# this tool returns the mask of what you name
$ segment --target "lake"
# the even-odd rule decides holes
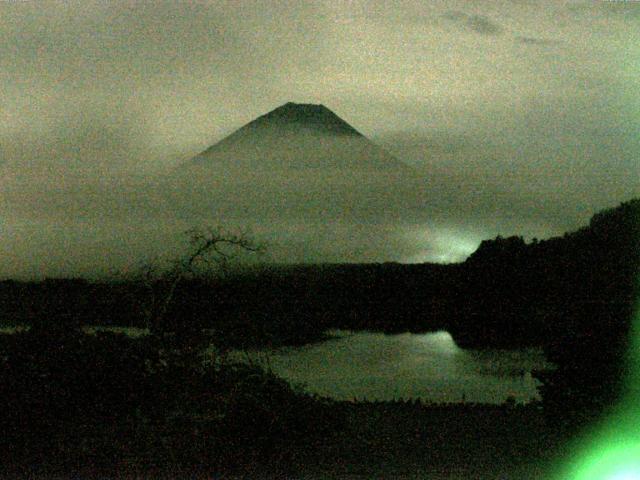
[[[532,378],[530,371],[548,366],[542,351],[538,349],[516,350],[463,350],[457,346],[449,333],[442,331],[433,333],[385,335],[381,333],[332,331],[330,339],[324,342],[301,347],[277,349],[267,353],[254,351],[247,354],[236,353],[237,358],[243,358],[269,365],[274,373],[293,384],[302,385],[306,391],[340,400],[386,400],[414,398],[436,403],[465,401],[469,402],[502,403],[510,396],[522,404],[539,398],[536,390],[537,380]]]

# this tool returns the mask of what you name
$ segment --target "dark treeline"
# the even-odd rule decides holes
[[[390,332],[433,330],[446,327],[448,315],[459,283],[456,267],[437,265],[403,265],[391,264],[347,265],[273,266],[241,272],[224,278],[208,278],[188,279],[179,284],[166,316],[178,323],[193,324],[215,329],[234,346],[245,346],[246,341],[256,344],[289,344],[304,343],[317,337],[327,328],[340,328],[382,330]],[[1,322],[8,325],[58,324],[146,327],[143,312],[153,296],[162,296],[166,286],[161,278],[150,285],[135,281],[95,281],[54,279],[40,282],[19,282],[11,280],[0,282],[0,300]]]
[[[609,312],[617,318],[628,314],[634,299],[635,276],[639,265],[638,231],[639,201],[635,200],[595,215],[588,226],[560,237],[528,243],[521,237],[498,238],[486,241],[463,264],[443,265],[406,265],[398,264],[275,266],[249,270],[222,278],[201,278],[186,280],[179,285],[167,316],[182,325],[194,324],[219,330],[220,337],[240,347],[249,342],[260,344],[305,343],[328,328],[368,329],[388,332],[449,330],[459,345],[465,347],[502,347],[541,346],[562,336],[577,323],[585,323],[600,310]],[[162,278],[151,285],[135,281],[90,282],[81,280],[50,280],[36,283],[0,282],[1,323],[29,325],[60,323],[132,326],[143,327],[145,318],[142,313],[153,297],[163,295],[163,282]]]
[[[537,372],[536,377],[544,383],[540,389],[546,413],[556,425],[570,432],[593,423],[596,418],[609,410],[618,401],[627,369],[633,366],[626,364],[626,353],[631,345],[629,336],[638,294],[638,275],[640,271],[640,200],[634,200],[596,214],[586,227],[558,238],[527,244],[519,237],[501,238],[483,243],[465,264],[472,286],[473,300],[467,304],[476,314],[477,321],[464,314],[456,319],[460,322],[452,333],[457,340],[476,345],[531,341],[544,347],[548,359],[556,365],[555,371]]]

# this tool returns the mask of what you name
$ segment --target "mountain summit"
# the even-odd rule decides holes
[[[340,135],[353,135],[362,136],[358,131],[329,109],[321,104],[300,104],[288,102],[266,114],[259,117],[245,126],[251,128],[264,126],[266,124],[277,124],[295,127],[312,129],[317,131]]]
[[[372,142],[328,108],[323,105],[309,104],[300,104],[289,102],[253,120],[190,160],[183,167],[194,165],[216,169],[226,166],[235,169],[262,170],[302,169],[307,168],[320,169],[392,171],[400,172],[409,170],[408,166],[401,162]]]

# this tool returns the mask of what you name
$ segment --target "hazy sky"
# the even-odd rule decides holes
[[[396,260],[449,260],[461,257],[485,237],[517,233],[542,237],[560,233],[585,223],[593,212],[640,194],[638,163],[640,147],[640,2],[584,1],[332,1],[82,2],[0,2],[0,257],[0,275],[77,272],[90,269],[97,257],[136,250],[130,245],[157,242],[166,228],[181,228],[180,219],[152,220],[162,205],[145,195],[149,178],[164,173],[252,119],[288,101],[323,104],[426,176],[433,224],[402,230],[403,252]],[[133,230],[157,233],[136,238]]]

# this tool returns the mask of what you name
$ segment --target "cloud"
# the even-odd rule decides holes
[[[553,39],[533,37],[521,36],[516,36],[515,39],[518,43],[529,45],[540,46],[549,46],[560,45],[562,42]]]
[[[596,3],[573,4],[567,6],[566,10],[578,18],[591,18],[602,15],[613,18],[616,17],[634,22],[640,19],[640,3],[634,0],[610,0]]]
[[[57,118],[53,115],[36,128],[5,132],[0,132],[0,155],[4,160],[0,185],[6,188],[12,185],[27,189],[32,188],[41,189],[47,185],[60,188],[66,185],[81,184],[86,181],[104,180],[129,174],[133,171],[140,171],[141,161],[147,155],[149,131],[144,115],[129,106],[121,111],[113,110],[113,104],[79,101],[72,105],[66,104],[60,107],[67,110]]]
[[[522,111],[494,112],[494,123],[485,130],[470,130],[465,133],[443,130],[389,133],[376,139],[398,158],[405,159],[421,171],[425,177],[426,190],[425,215],[445,227],[447,223],[465,227],[468,232],[479,231],[490,237],[500,233],[542,238],[552,235],[558,235],[586,224],[593,213],[640,194],[640,178],[635,174],[640,143],[624,127],[634,114],[619,109],[613,97],[596,102],[586,93],[582,98],[576,95],[565,99],[555,98]]]
[[[473,15],[468,18],[466,23],[471,29],[480,34],[485,35],[496,35],[502,33],[502,27],[494,23],[484,16],[477,15]]]
[[[456,24],[461,27],[469,29],[479,34],[483,35],[492,36],[503,34],[503,28],[499,25],[491,20],[487,16],[474,14],[472,15],[457,11],[449,11],[443,15],[444,18]]]

